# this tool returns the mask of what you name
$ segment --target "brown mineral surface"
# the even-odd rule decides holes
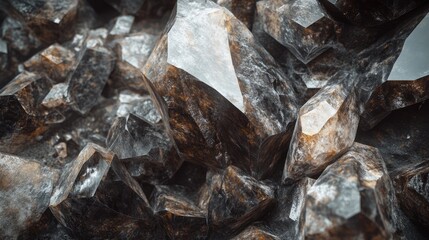
[[[422,0],[95,0],[0,0],[0,239],[61,239],[68,240],[89,239],[222,240],[381,239],[429,239],[429,106],[426,102],[429,96],[429,2]]]

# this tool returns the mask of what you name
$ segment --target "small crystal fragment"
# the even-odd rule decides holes
[[[112,26],[109,32],[110,35],[124,35],[130,33],[132,25],[134,21],[134,17],[132,16],[121,16],[115,19],[114,20]]]
[[[331,84],[325,86],[302,107],[300,111],[291,142],[284,169],[283,178],[284,181],[293,180],[297,180],[305,176],[314,177],[321,173],[327,165],[328,165],[353,144],[355,137],[359,121],[359,111],[357,102],[357,98],[352,86],[346,86],[342,84]]]
[[[89,198],[93,196],[104,175],[106,174],[114,155],[110,152],[95,144],[88,144],[80,153],[78,157],[73,161],[65,166],[63,170],[60,178],[50,200],[50,206],[56,206],[69,197],[78,198],[83,198],[81,197]]]
[[[233,166],[229,166],[222,177],[222,184],[212,189],[212,194],[208,205],[209,221],[215,228],[223,232],[228,232],[237,230],[254,220],[262,216],[273,205],[275,200],[274,191],[267,185],[253,178],[243,174],[241,170]]]
[[[205,239],[208,233],[207,216],[207,211],[205,211],[195,204],[191,194],[183,187],[179,186],[156,186],[152,198],[152,205],[156,214],[157,214],[161,217],[164,228],[168,235],[172,239]]]
[[[38,54],[33,56],[32,58],[25,62],[24,61],[24,66],[27,71],[36,72],[42,74],[46,74],[53,80],[58,83],[60,82],[64,82],[69,73],[75,68],[76,58],[74,53],[58,44],[53,44]]]
[[[139,33],[135,33],[128,36],[122,39],[118,40],[120,60],[127,62],[138,69],[143,68],[159,36],[157,36],[143,32]]]
[[[127,118],[118,118],[113,124],[107,139],[107,144],[111,150],[115,153],[128,170],[131,175],[143,181],[155,184],[159,184],[171,178],[181,165],[182,161],[179,157],[169,138],[160,126],[154,125],[132,114]]]
[[[5,239],[15,239],[20,232],[24,230],[41,217],[43,213],[48,207],[50,198],[54,185],[58,178],[58,172],[48,167],[42,165],[34,160],[22,158],[17,156],[0,153],[0,224],[3,228],[0,232],[0,238]]]
[[[409,218],[424,228],[429,227],[427,220],[429,216],[429,181],[428,183],[429,175],[429,162],[427,161],[421,163],[412,165],[393,173],[394,177],[395,187],[397,196],[402,209]]]
[[[255,226],[251,226],[247,228],[238,235],[231,239],[234,240],[259,240],[257,239],[266,240],[280,240],[280,238],[274,235]]]
[[[291,1],[285,0],[275,0],[271,1],[268,0],[264,1],[258,1],[257,6],[258,16],[260,16],[265,31],[280,43],[286,47],[299,59],[306,64],[329,48],[335,36],[335,32],[336,24],[330,19],[325,16],[323,11],[317,1],[295,0]]]
[[[9,0],[12,10],[17,12],[22,17],[29,28],[31,28],[38,37],[45,42],[50,43],[63,39],[73,33],[73,27],[76,16],[78,4],[79,0],[23,0],[17,1],[13,0]]]
[[[68,95],[73,109],[83,114],[87,113],[93,107],[96,105],[109,75],[113,69],[113,57],[111,52],[105,48],[101,47],[95,47],[86,49],[79,63],[70,78],[68,89]]]
[[[306,206],[306,224],[305,226],[306,238],[311,239],[326,239],[345,238],[350,239],[362,237],[366,239],[391,239],[396,230],[396,214],[397,204],[393,189],[392,183],[382,158],[376,148],[356,143],[355,143],[352,148],[337,161],[325,169],[325,170],[309,190]]]

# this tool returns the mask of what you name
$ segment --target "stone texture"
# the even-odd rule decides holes
[[[107,172],[110,166],[110,164],[114,156],[112,152],[110,152],[95,144],[89,144],[82,150],[76,159],[65,166],[57,185],[52,194],[50,201],[50,206],[56,206],[69,197],[72,198],[89,198],[94,196],[96,190],[102,179]]]
[[[424,229],[429,226],[427,220],[429,213],[428,209],[429,203],[429,185],[428,181],[429,167],[429,162],[426,161],[418,164],[409,165],[393,173],[396,193],[401,207],[407,216],[414,221]]]
[[[68,89],[68,95],[73,109],[83,114],[87,113],[91,108],[97,104],[97,100],[100,96],[104,86],[110,73],[113,69],[113,63],[114,59],[110,51],[102,47],[94,47],[86,49],[76,69],[70,77]]]
[[[208,233],[207,216],[207,210],[202,209],[196,204],[192,194],[183,187],[179,186],[163,186],[161,185],[156,187],[152,196],[152,205],[156,214],[161,218],[164,228],[168,236],[172,239],[205,239]]]
[[[27,26],[31,28],[34,33],[44,42],[51,43],[58,40],[65,39],[73,33],[74,23],[76,17],[78,2],[78,0],[64,0],[60,1],[50,0],[38,0],[34,1],[28,0],[21,0],[17,1],[11,0],[9,2],[12,11],[17,13],[17,15],[23,19]]]
[[[0,132],[0,150],[11,153],[16,151],[35,137],[44,132],[46,128],[43,120],[44,116],[41,103],[52,85],[52,81],[48,78],[29,72],[23,72],[15,78],[6,86],[0,90],[0,128],[2,129]]]
[[[299,102],[296,91],[302,86],[299,82],[293,82],[287,79],[267,52],[255,41],[247,28],[229,13],[212,2],[196,1],[178,1],[176,20],[170,23],[169,31],[162,36],[152,53],[144,69],[144,73],[148,79],[147,86],[165,121],[167,131],[172,135],[180,154],[187,160],[214,168],[224,167],[234,162],[247,171],[256,157],[259,143],[267,137],[285,132],[288,123],[292,121]],[[214,31],[220,34],[217,38],[211,37]],[[188,44],[191,38],[196,44]],[[207,48],[214,49],[208,53]],[[182,33],[185,28],[188,34]],[[181,58],[184,54],[190,57]],[[185,35],[188,39],[183,39]]]
[[[406,107],[423,101],[429,98],[429,91],[428,87],[429,77],[429,70],[428,72],[429,61],[426,56],[429,54],[429,49],[425,44],[429,39],[427,32],[429,29],[429,15],[426,15],[412,32],[406,39],[401,52],[392,69],[386,82],[384,83],[373,92],[369,101],[365,106],[365,111],[362,116],[363,120],[363,124],[366,129],[374,127],[378,123],[393,110]]]
[[[112,21],[111,25],[112,25],[109,31],[109,35],[115,36],[120,35],[125,35],[130,33],[132,26],[134,22],[134,18],[133,16],[129,16],[126,15],[118,17]]]
[[[352,148],[337,161],[326,169],[309,190],[306,205],[306,223],[305,228],[306,238],[311,239],[337,239],[346,238],[351,239],[362,238],[375,239],[379,238],[386,239],[393,237],[397,228],[396,218],[397,204],[392,183],[382,158],[378,150],[372,147],[355,143]]]
[[[337,18],[345,21],[349,21],[353,24],[369,27],[386,24],[408,12],[422,5],[423,1],[418,0],[408,1],[401,0],[387,1],[378,0],[369,2],[366,2],[358,0],[320,0],[320,3],[325,6],[328,12]]]
[[[357,100],[353,86],[347,86],[343,84],[332,84],[324,87],[303,106],[300,111],[291,142],[290,149],[287,156],[283,177],[283,181],[298,180],[304,176],[317,177],[324,169],[328,165],[333,162],[336,158],[347,150],[354,142],[359,120],[359,112]],[[350,78],[356,77],[351,74]]]
[[[277,204],[272,210],[267,213],[267,215],[259,226],[270,231],[270,233],[275,235],[280,239],[304,239],[305,235],[305,229],[306,219],[305,221],[307,192],[314,182],[314,180],[309,178],[305,178],[291,185],[279,185],[275,186],[275,195]]]
[[[267,1],[258,1],[257,6],[258,15],[261,17],[261,21],[264,31],[290,50],[298,59],[305,63],[309,62],[319,55],[327,50],[333,42],[335,36],[336,26],[335,22],[325,16],[323,11],[317,1],[293,0],[295,1],[282,0]]]
[[[238,168],[231,166],[225,170],[225,172],[222,177],[221,184],[215,184],[212,188],[212,193],[208,205],[208,211],[209,223],[222,234],[226,234],[240,229],[247,224],[262,216],[275,202],[274,191],[267,185],[251,177],[247,176]]]
[[[159,184],[171,178],[181,165],[182,161],[179,157],[172,143],[161,126],[154,125],[132,114],[125,118],[118,118],[113,124],[107,139],[107,144],[112,151],[116,154],[121,161],[127,168],[133,177],[137,178],[141,181],[155,184]]]
[[[2,226],[0,233],[0,238],[5,239],[13,239],[17,238],[19,234],[40,218],[49,205],[49,200],[55,184],[58,178],[58,172],[48,167],[42,165],[33,159],[22,158],[17,156],[0,153],[0,223]]]
[[[420,0],[368,1],[353,0],[321,1],[287,0],[144,0],[140,1],[122,0],[0,0],[0,185],[0,239],[367,239],[427,239],[427,214],[424,208],[427,204],[428,108],[424,101],[427,97],[427,15],[429,5]],[[392,187],[389,175],[395,180]]]
[[[66,81],[66,78],[70,72],[74,70],[76,63],[76,55],[71,51],[65,48],[58,44],[54,44],[42,51],[38,54],[34,56],[23,64],[26,70],[32,72],[36,72],[40,74],[45,74],[49,76],[53,80],[58,83]]]
[[[375,127],[368,131],[359,131],[356,137],[356,141],[375,147],[379,149],[386,163],[389,172],[396,171],[408,165],[417,165],[429,157],[429,143],[425,140],[429,132],[429,127],[427,123],[427,117],[429,113],[429,105],[425,103],[426,104],[418,104],[394,111]]]
[[[235,240],[256,240],[260,239],[267,240],[279,240],[280,238],[265,231],[259,228],[254,226],[250,226],[243,231],[232,239]]]
[[[123,14],[138,16],[145,17],[158,17],[167,11],[173,9],[175,1],[169,0],[126,0],[122,1],[114,0],[107,0],[105,1],[119,12]]]
[[[249,29],[252,29],[252,27],[254,15],[256,8],[256,0],[212,0],[215,2],[219,5],[226,8],[233,13],[235,17],[245,24]]]

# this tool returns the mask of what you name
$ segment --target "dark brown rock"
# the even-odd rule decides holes
[[[196,204],[192,194],[185,188],[180,186],[156,186],[152,198],[152,205],[156,214],[161,218],[165,231],[171,239],[205,239],[208,233],[207,216],[207,210],[202,209]]]
[[[36,36],[46,43],[52,43],[59,40],[63,40],[72,36],[73,32],[76,15],[77,12],[78,0],[64,0],[60,1],[50,0],[38,0],[34,1],[28,0],[10,0],[10,10],[18,16],[23,19],[27,26],[32,29]]]
[[[248,171],[253,168],[252,163],[256,158],[259,146],[266,138],[286,131],[287,124],[292,121],[299,102],[297,94],[302,85],[288,80],[271,57],[253,38],[249,30],[232,15],[212,2],[192,1],[194,2],[178,1],[176,21],[170,23],[169,31],[162,36],[152,53],[144,69],[144,73],[148,79],[147,86],[159,108],[169,134],[173,137],[180,154],[186,160],[213,168],[219,168],[234,164]],[[194,45],[187,44],[189,39],[180,40],[185,36],[196,41]],[[204,14],[198,8],[213,11],[217,14]],[[216,39],[212,37],[213,31],[220,32]],[[199,6],[189,12],[191,5]],[[182,29],[187,29],[188,33],[183,35]],[[211,53],[205,50],[208,48],[213,49]],[[182,59],[183,54],[191,57]]]
[[[229,166],[225,171],[222,177],[221,185],[216,184],[212,187],[212,191],[208,206],[208,211],[209,223],[213,225],[213,228],[221,234],[227,234],[241,229],[248,224],[264,215],[269,208],[275,203],[274,192],[269,186],[249,176],[246,176],[242,171],[235,167]]]
[[[42,165],[33,159],[22,158],[17,156],[0,153],[0,223],[2,226],[0,233],[0,238],[5,239],[15,239],[23,231],[37,221],[48,207],[51,194],[58,177],[58,171]]]
[[[372,147],[355,143],[351,149],[326,169],[309,190],[306,206],[306,224],[305,226],[306,238],[311,239],[331,239],[354,238],[362,237],[371,239],[382,238],[392,238],[395,233],[397,225],[397,203],[392,183],[382,158],[378,150]]]
[[[295,1],[281,0],[274,0],[270,1],[259,1],[257,5],[258,16],[260,17],[263,28],[268,34],[290,50],[296,57],[304,63],[308,63],[316,57],[327,50],[332,45],[337,27],[334,21],[325,16],[323,10],[319,5],[317,1],[293,0]]]

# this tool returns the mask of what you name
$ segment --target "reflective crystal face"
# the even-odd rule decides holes
[[[240,110],[244,112],[244,106],[243,99],[233,65],[228,42],[228,35],[225,23],[224,11],[214,4],[199,12],[189,12],[189,9],[198,8],[198,1],[179,1],[177,7],[177,15],[175,23],[168,33],[168,57],[167,62],[178,68],[182,69],[216,90],[226,98]],[[213,37],[213,33],[216,33],[216,37]],[[210,66],[209,70],[206,66]]]
[[[306,237],[311,238],[329,239],[332,238],[354,238],[360,236],[367,238],[385,237],[388,238],[392,236],[395,217],[394,211],[396,202],[392,184],[383,161],[377,149],[367,146],[361,144],[355,143],[352,148],[339,159],[327,168],[308,191],[306,218]],[[360,228],[360,226],[366,225],[366,229]],[[342,231],[345,227],[349,231]],[[374,229],[371,231],[366,231],[369,229]]]
[[[429,42],[429,15],[425,16],[418,25],[413,31],[407,38],[405,42],[400,55],[393,66],[388,78],[389,81],[396,80],[415,80],[429,75],[429,47],[427,43]]]
[[[0,239],[229,239],[242,240],[265,239],[425,239],[429,228],[429,123],[429,105],[423,102],[429,98],[429,69],[426,47],[429,4],[422,0],[50,0],[0,0]]]

